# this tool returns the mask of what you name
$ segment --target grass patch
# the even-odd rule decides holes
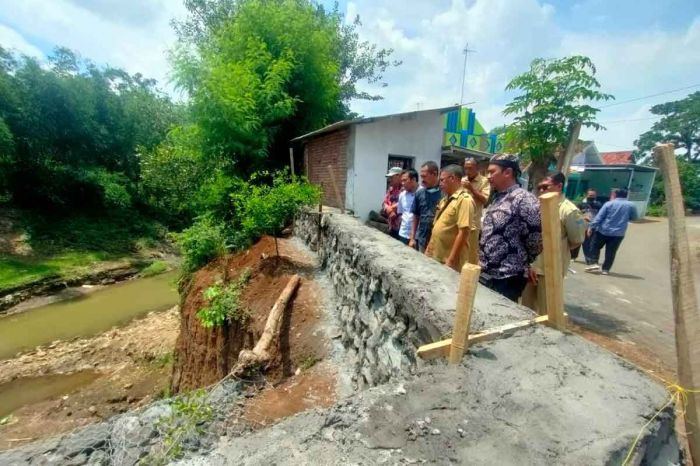
[[[37,257],[7,256],[0,256],[0,291],[24,285],[47,278],[69,276],[99,262],[115,259],[119,256],[113,254],[90,251],[67,251],[60,254],[43,258]]]
[[[25,211],[21,213],[17,226],[26,232],[33,252],[32,256],[0,255],[0,292],[47,278],[57,277],[69,277],[100,262],[109,261],[131,256],[146,246],[156,245],[165,235],[165,230],[158,223],[144,218],[136,213],[123,213],[104,216],[94,216],[83,214],[64,217],[45,215]],[[156,262],[149,273],[154,275],[163,271],[163,265]]]
[[[148,277],[160,274],[165,272],[169,270],[169,266],[167,262],[163,261],[154,261],[147,267],[140,272],[143,277]]]

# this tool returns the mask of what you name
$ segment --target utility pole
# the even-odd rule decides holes
[[[469,53],[473,53],[476,51],[469,48],[468,42],[467,42],[463,51],[464,56],[463,75],[461,83],[461,93],[459,101],[459,105],[462,105],[464,100],[464,84],[466,76],[467,60]]]

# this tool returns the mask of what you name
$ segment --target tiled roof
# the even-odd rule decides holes
[[[615,164],[633,164],[634,162],[632,156],[633,151],[617,151],[615,152],[601,152],[600,155],[602,159],[604,164],[608,165]]]

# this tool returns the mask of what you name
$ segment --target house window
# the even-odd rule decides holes
[[[404,169],[414,168],[414,157],[394,155],[390,154],[388,157],[388,165],[387,170],[388,170],[394,167],[398,167]]]

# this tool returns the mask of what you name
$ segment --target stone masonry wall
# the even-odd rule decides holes
[[[356,381],[359,386],[381,384],[400,372],[412,372],[420,362],[416,360],[415,351],[418,346],[448,337],[452,329],[459,277],[457,273],[380,232],[365,226],[358,220],[347,215],[324,212],[320,218],[317,212],[308,211],[302,214],[295,223],[295,234],[319,254],[322,267],[326,270],[333,285],[338,304],[337,315],[341,323],[342,341],[355,365]],[[480,287],[477,294],[471,327],[473,331],[531,317],[529,312]]]

